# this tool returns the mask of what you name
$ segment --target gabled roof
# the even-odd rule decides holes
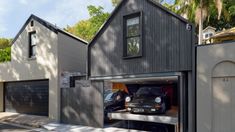
[[[12,44],[17,40],[19,36],[24,30],[28,24],[32,19],[36,21],[52,31],[57,34],[59,32],[70,37],[83,43],[84,44],[88,44],[88,42],[82,39],[77,37],[78,36],[72,35],[73,34],[67,32],[62,29],[61,29],[58,27],[38,17],[32,14],[27,20],[20,30],[15,37],[12,42]]]
[[[215,38],[227,37],[230,36],[235,36],[235,27],[222,31],[218,32],[212,37],[210,37],[214,39]]]
[[[215,30],[217,29],[211,26],[207,26],[203,31],[210,29]]]
[[[88,45],[88,47],[99,37],[104,30],[106,26],[108,26],[111,21],[115,15],[120,9],[123,4],[127,1],[129,0],[120,0],[122,1],[118,4],[109,17],[101,27],[99,30]],[[171,11],[170,10],[159,3],[153,0],[145,0],[147,1],[154,5],[155,6],[161,9],[169,14],[182,21],[191,25],[193,25],[193,24],[181,16]]]

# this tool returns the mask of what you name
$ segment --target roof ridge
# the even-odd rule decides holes
[[[66,31],[51,23],[33,14],[31,14],[29,18],[26,21],[20,30],[17,34],[12,41],[12,44],[16,41],[19,36],[23,31],[27,25],[30,21],[32,19],[33,19],[41,24],[51,30],[57,34],[59,32],[63,33],[68,36],[82,42],[82,43],[87,44],[88,44],[88,42],[70,33],[69,33]]]
[[[100,28],[92,39],[89,43],[88,46],[90,46],[96,39],[99,35],[100,33],[108,23],[114,15],[117,11],[118,12],[119,9],[124,2],[129,1],[127,0],[121,0],[121,2],[119,2],[119,3],[112,12],[110,16],[108,18]],[[175,17],[180,20],[191,25],[195,25],[194,24],[190,22],[186,19],[179,15],[171,11],[170,10],[159,3],[155,2],[157,1],[149,0],[147,0],[145,1],[149,2],[158,7],[164,11]]]

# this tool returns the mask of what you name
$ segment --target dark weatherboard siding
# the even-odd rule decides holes
[[[17,82],[13,82],[5,83],[5,111],[8,112],[14,112],[26,114],[39,115],[48,116],[48,81],[42,80],[44,81],[33,81]]]
[[[89,46],[89,74],[91,77],[102,76],[109,76],[135,74],[139,74],[160,72],[183,71],[188,71],[192,70],[192,46],[193,26],[191,30],[186,29],[188,23],[181,18],[175,16],[168,12],[159,5],[153,3],[148,0],[125,0],[118,8],[106,25],[91,43]],[[139,58],[123,59],[123,16],[133,13],[141,11],[142,12],[143,22],[142,29],[143,27],[143,56]],[[190,27],[194,25],[189,24]]]

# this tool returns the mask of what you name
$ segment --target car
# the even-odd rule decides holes
[[[125,99],[128,95],[128,93],[124,91],[119,90],[115,92],[111,92],[107,94],[104,98],[104,120],[105,122],[109,122],[110,121],[108,117],[108,113],[113,112],[115,111],[124,109],[125,111]]]
[[[130,96],[126,97],[125,102],[126,100],[126,105],[127,111],[132,112],[130,113],[135,113],[152,114],[164,114],[170,108],[170,104],[169,98],[167,94],[167,92],[165,92],[163,87],[149,86],[143,86],[145,87],[140,87],[137,91],[132,97]]]

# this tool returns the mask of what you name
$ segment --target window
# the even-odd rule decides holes
[[[214,35],[211,33],[210,32],[209,37],[212,37]]]
[[[124,57],[134,57],[141,56],[142,54],[141,32],[141,13],[136,13],[124,17],[125,22],[124,23],[124,39]]]
[[[34,22],[33,19],[30,23],[30,26],[33,27],[34,26]]]
[[[34,32],[30,32],[29,35],[29,58],[35,57],[36,53],[36,44],[37,40],[36,42],[37,39],[35,30]]]

